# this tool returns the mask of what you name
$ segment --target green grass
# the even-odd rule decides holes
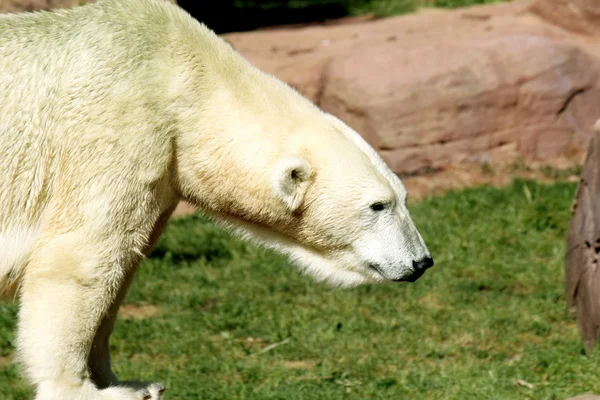
[[[414,284],[374,285],[342,291],[331,289],[300,275],[284,258],[233,239],[198,215],[171,222],[153,255],[143,264],[126,302],[130,304],[154,304],[160,312],[151,318],[119,320],[112,342],[115,368],[122,378],[160,379],[169,386],[167,399],[501,399],[559,399],[589,391],[600,392],[600,382],[597,378],[598,356],[584,357],[575,323],[567,315],[563,292],[563,262],[565,235],[575,183],[541,184],[520,180],[503,189],[479,187],[427,199],[411,206],[412,215],[434,256],[437,265]],[[16,366],[0,367],[0,399],[31,399],[31,391],[18,376]],[[0,356],[13,352],[16,305],[0,305]],[[533,386],[516,383],[517,378]]]
[[[384,17],[403,14],[413,12],[421,8],[431,7],[442,8],[455,8],[483,4],[497,3],[508,0],[348,0],[348,9],[350,14],[357,15],[368,13],[374,13],[380,17]]]
[[[311,7],[324,7],[338,6],[349,11],[352,14],[359,14],[363,13],[374,12],[381,16],[386,16],[411,12],[419,8],[425,7],[456,8],[474,5],[494,3],[508,0],[229,0],[222,3],[234,8],[249,9],[262,9],[268,11],[277,10],[286,8],[299,10]]]

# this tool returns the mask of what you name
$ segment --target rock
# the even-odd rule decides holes
[[[569,158],[579,162],[583,160],[593,123],[600,115],[600,55],[590,38],[574,34],[555,22],[561,15],[547,14],[553,3],[563,4],[562,0],[544,0],[532,3],[527,1],[474,7],[452,11],[429,10],[410,15],[339,26],[259,31],[223,35],[231,44],[258,67],[285,80],[325,110],[336,115],[348,123],[376,148],[396,173],[409,174],[437,171],[456,163],[507,163],[514,160],[551,162],[555,158]],[[593,9],[581,0],[576,4]],[[582,12],[592,20],[593,12]]]
[[[600,35],[600,3],[595,0],[554,0],[550,1],[544,0],[535,0],[528,10],[551,23],[573,32],[584,34]]]
[[[333,61],[329,67],[330,76],[320,100],[323,108],[339,116],[361,132],[379,151],[396,173],[408,173],[440,169],[449,164],[466,162],[474,163],[502,161],[506,158],[548,159],[577,151],[585,146],[586,132],[569,124],[576,112],[580,124],[600,114],[581,111],[592,100],[600,108],[600,91],[594,87],[600,75],[599,63],[594,64],[590,57],[572,46],[537,37],[520,44],[521,38],[501,36],[479,43],[434,44],[416,49],[374,48]],[[377,79],[367,80],[360,77],[367,73],[386,77],[385,81]]]
[[[566,294],[569,311],[576,316],[580,332],[586,352],[591,353],[600,332],[600,268],[598,264],[600,252],[600,120],[596,123],[594,136],[591,142],[574,202],[571,221],[569,225],[565,263],[566,271]]]
[[[172,215],[172,217],[178,217],[194,213],[197,209],[197,208],[193,206],[188,203],[181,201],[177,206]]]

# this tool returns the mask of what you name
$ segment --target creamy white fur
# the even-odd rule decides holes
[[[14,269],[20,269],[27,259],[28,253],[39,234],[39,228],[35,227],[31,227],[29,228],[20,228],[9,230],[0,234],[0,248],[3,252],[2,257],[0,260],[0,271],[6,271]]]
[[[13,228],[0,231],[0,249],[2,253],[0,260],[0,293],[3,286],[7,287],[17,282],[19,273],[25,265],[32,247],[40,232],[38,226],[32,226],[27,228]]]
[[[111,369],[108,343],[120,304],[143,257],[157,239],[177,203],[183,199],[197,205],[233,232],[283,253],[314,278],[341,287],[403,279],[413,273],[413,262],[430,255],[406,208],[406,192],[399,179],[361,137],[337,118],[325,113],[281,81],[254,68],[221,39],[177,7],[162,0],[103,0],[71,10],[0,16],[0,258],[0,293],[19,288],[18,357],[40,400],[160,399],[160,386],[119,381]],[[380,212],[371,208],[373,202],[386,205]]]

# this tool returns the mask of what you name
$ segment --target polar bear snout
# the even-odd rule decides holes
[[[368,263],[368,268],[382,278],[389,281],[398,282],[414,282],[420,278],[425,273],[427,269],[431,268],[434,264],[432,257],[428,255],[418,260],[412,260],[412,268],[399,268],[400,276],[398,276],[398,271],[394,268],[376,263]]]
[[[399,281],[403,281],[414,282],[420,278],[424,274],[426,270],[430,268],[434,265],[434,261],[431,257],[427,256],[417,261],[413,261],[413,272],[409,275],[399,280]]]

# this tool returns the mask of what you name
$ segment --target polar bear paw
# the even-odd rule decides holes
[[[58,385],[53,382],[46,382],[39,385],[36,400],[162,400],[166,389],[164,385],[160,383],[126,382],[121,382],[117,385],[103,389],[99,389],[94,386],[92,382],[86,382],[80,387],[67,387],[62,385]]]
[[[111,387],[98,391],[102,395],[101,400],[162,400],[166,388],[163,384],[159,383],[126,382],[122,382],[117,386]]]
[[[148,392],[150,393],[150,397],[146,397],[146,399],[144,400],[162,400],[163,395],[166,390],[166,388],[163,384],[159,383],[151,383],[147,388]]]

